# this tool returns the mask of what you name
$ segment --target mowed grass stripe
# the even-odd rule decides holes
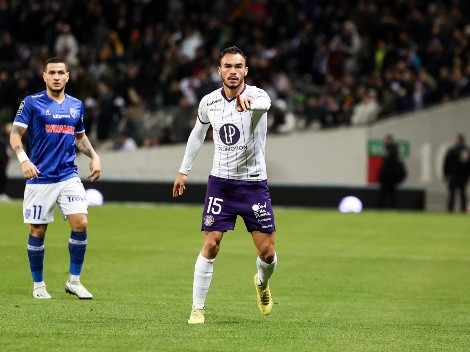
[[[257,309],[253,279],[256,255],[251,239],[240,218],[236,230],[226,233],[214,269],[214,277],[207,301],[207,317],[205,326],[188,326],[186,322],[190,311],[193,269],[195,260],[202,243],[200,228],[201,206],[112,204],[89,208],[89,244],[82,280],[94,295],[93,301],[81,301],[65,293],[63,288],[68,270],[68,225],[56,212],[56,221],[49,226],[46,243],[45,277],[52,300],[38,301],[31,298],[31,282],[26,252],[27,226],[21,223],[21,202],[1,204],[0,291],[0,351],[21,351],[32,348],[47,351],[220,351],[466,351],[470,345],[470,265],[470,222],[468,216],[457,214],[366,211],[360,214],[341,214],[333,210],[275,208],[278,232],[276,240],[279,264],[271,283],[275,306],[270,316],[262,316]]]

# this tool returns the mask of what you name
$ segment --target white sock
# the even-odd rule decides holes
[[[201,309],[205,308],[205,301],[211,282],[213,274],[213,264],[215,259],[207,259],[202,256],[202,254],[199,254],[195,264],[193,286],[193,309]]]
[[[267,285],[269,280],[272,275],[277,264],[277,255],[275,252],[273,262],[269,264],[261,260],[258,255],[256,262],[257,267],[258,271],[258,285],[261,286],[265,286]]]
[[[42,282],[33,282],[34,288],[35,289],[39,287],[46,286],[44,281],[40,281]]]
[[[80,279],[80,276],[78,275],[70,275],[69,280],[71,282],[76,282],[78,281],[79,283]]]

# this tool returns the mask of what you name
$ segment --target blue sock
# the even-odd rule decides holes
[[[70,274],[79,276],[81,272],[87,245],[87,231],[79,232],[71,231],[71,236],[70,234],[68,249],[69,247],[70,259]]]
[[[45,255],[44,244],[44,238],[39,238],[29,235],[28,243],[27,248],[28,257],[33,281],[36,282],[40,282],[44,281],[43,273],[44,253]]]

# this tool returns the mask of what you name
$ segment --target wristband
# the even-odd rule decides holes
[[[27,154],[23,151],[19,153],[18,152],[17,157],[20,163],[22,163],[30,159],[28,158]]]

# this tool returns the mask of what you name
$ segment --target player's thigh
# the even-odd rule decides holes
[[[275,224],[274,213],[271,202],[270,194],[265,183],[259,183],[250,187],[245,190],[245,195],[246,199],[241,208],[241,215],[249,232],[258,231],[265,233],[270,233],[275,231]]]
[[[24,193],[23,208],[23,213],[24,223],[33,224],[47,224],[54,221],[54,208],[60,193],[60,188],[55,184],[26,184]]]
[[[65,220],[71,214],[88,214],[88,206],[86,197],[86,193],[83,185],[81,181],[78,177],[76,177],[69,180],[65,181],[61,188],[61,191],[59,196],[57,202]]]
[[[218,231],[223,232],[234,229],[237,215],[236,209],[233,205],[234,199],[227,196],[227,192],[225,189],[226,185],[221,183],[225,181],[213,178],[209,178],[208,185],[206,191],[205,202],[202,217],[202,224],[201,229],[206,232]]]

